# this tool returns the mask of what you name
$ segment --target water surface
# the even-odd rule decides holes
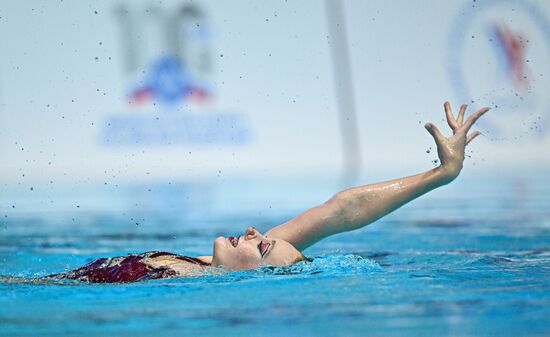
[[[194,255],[211,253],[212,240],[218,235],[233,235],[251,224],[264,231],[303,210],[303,204],[261,214],[253,211],[255,204],[229,212],[216,211],[204,216],[188,216],[164,211],[99,211],[15,213],[3,218],[0,229],[0,336],[73,335],[87,336],[108,334],[140,336],[163,335],[200,335],[328,336],[373,335],[542,336],[550,334],[550,203],[547,185],[536,184],[523,186],[490,184],[469,186],[467,198],[463,193],[441,193],[428,196],[361,230],[332,237],[305,251],[306,255],[315,258],[313,263],[301,263],[291,268],[271,268],[213,276],[150,281],[131,284],[90,284],[67,281],[44,284],[29,282],[31,278],[78,267],[96,258],[155,250]],[[259,200],[256,207],[264,210],[266,200]]]

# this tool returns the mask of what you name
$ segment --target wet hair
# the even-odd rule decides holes
[[[292,265],[302,261],[312,262],[314,260],[311,258],[309,258],[305,256],[300,252],[300,255],[290,264]]]

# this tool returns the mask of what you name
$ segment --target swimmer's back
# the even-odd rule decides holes
[[[64,273],[49,275],[44,278],[49,279],[67,279],[78,280],[93,283],[125,283],[156,279],[170,278],[181,276],[187,276],[194,273],[200,272],[206,267],[211,265],[196,258],[164,252],[152,251],[140,254],[131,254],[124,256],[97,259],[80,268]]]

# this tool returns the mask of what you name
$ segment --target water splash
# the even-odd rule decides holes
[[[310,275],[323,273],[328,275],[345,274],[359,274],[383,271],[382,267],[375,261],[357,255],[349,254],[347,255],[324,255],[313,258],[313,262],[303,261],[290,266],[282,267],[274,267],[270,266],[261,268],[254,270],[255,273],[262,274],[287,275],[298,274],[306,274]]]

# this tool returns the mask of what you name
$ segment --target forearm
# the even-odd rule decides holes
[[[338,193],[331,201],[333,209],[339,213],[339,223],[327,224],[327,230],[329,235],[360,228],[367,225],[388,214],[405,204],[434,189],[449,183],[457,176],[451,174],[441,166],[416,175],[375,184],[362,186],[349,189]]]

